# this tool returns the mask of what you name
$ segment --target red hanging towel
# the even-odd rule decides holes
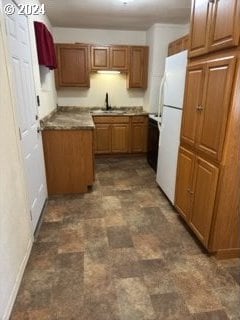
[[[51,70],[52,70],[57,68],[57,63],[55,49],[52,35],[51,34],[43,23],[37,22],[35,20],[34,24],[36,40],[38,55],[39,65],[43,65],[47,67]]]

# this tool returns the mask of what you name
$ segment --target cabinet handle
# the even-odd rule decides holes
[[[189,189],[191,188],[187,189],[187,192],[191,195],[193,195],[195,193]]]
[[[201,105],[199,105],[195,108],[199,111],[201,111],[205,108]]]

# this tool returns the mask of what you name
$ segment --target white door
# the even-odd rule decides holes
[[[157,176],[156,180],[159,185],[164,192],[172,203],[174,203],[175,193],[176,178],[177,168],[178,150],[180,142],[180,134],[182,114],[182,111],[183,110],[164,106],[163,110],[162,121],[160,132],[159,147],[158,159]]]
[[[165,72],[166,80],[165,78],[164,95],[163,104],[169,106],[173,106],[179,108],[183,108],[184,93],[185,87],[185,83],[187,63],[187,50],[182,52],[171,56],[166,59]]]
[[[38,114],[38,110],[35,91],[31,55],[31,49],[27,17],[23,15],[20,15],[16,14],[6,16],[6,25],[8,42],[12,65],[12,70],[13,88],[15,92],[15,97],[21,138],[22,152],[24,161],[26,180],[28,191],[29,206],[32,218],[33,230],[35,230],[45,202],[47,195],[45,172],[41,133],[37,131],[39,126]],[[12,2],[9,0],[4,0],[2,4],[6,4]]]

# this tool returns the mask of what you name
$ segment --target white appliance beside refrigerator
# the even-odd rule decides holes
[[[184,95],[187,61],[187,50],[166,58],[165,71],[165,75],[164,75],[160,91],[160,96],[159,111],[162,115],[161,125],[159,123],[160,133],[158,157],[157,176],[156,180],[158,184],[169,199],[173,204],[175,197],[175,191],[177,167],[178,152],[180,141],[180,134],[182,115]]]

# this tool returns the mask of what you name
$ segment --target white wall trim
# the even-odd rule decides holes
[[[22,262],[20,265],[19,269],[12,292],[9,298],[7,306],[2,320],[8,320],[10,317],[14,303],[16,299],[18,291],[20,287],[24,272],[30,255],[33,243],[31,238],[29,240],[26,252]]]

